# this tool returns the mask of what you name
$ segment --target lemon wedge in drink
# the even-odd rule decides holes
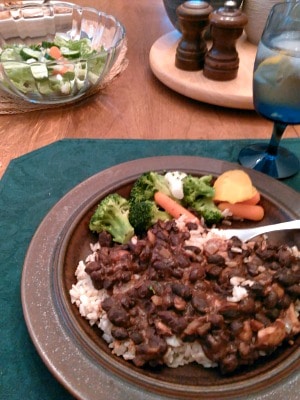
[[[277,54],[279,55],[272,56],[265,59],[261,62],[259,66],[266,66],[275,64],[279,64],[283,59],[283,56],[281,54]]]
[[[254,74],[255,80],[261,83],[268,83],[272,85],[276,84],[280,84],[283,80],[290,76],[292,76],[295,72],[293,66],[287,57],[281,54],[277,54],[279,55],[272,56],[265,59],[259,64]]]

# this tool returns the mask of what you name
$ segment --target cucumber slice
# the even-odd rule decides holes
[[[27,47],[25,47],[21,49],[20,54],[24,60],[27,60],[32,58],[36,60],[38,60],[41,53],[40,51],[37,51]]]
[[[78,50],[72,50],[66,47],[61,47],[60,49],[62,54],[64,57],[73,59],[81,57],[80,56],[80,51]]]
[[[92,73],[94,72],[89,71],[88,73],[88,77],[89,81],[93,84],[96,84],[99,78],[99,75]]]
[[[49,78],[48,77],[48,70],[45,64],[41,63],[36,63],[32,65],[30,65],[32,76],[37,80],[41,80]]]
[[[55,45],[54,42],[42,41],[42,45],[41,43],[42,48],[47,49],[45,48],[50,48]]]

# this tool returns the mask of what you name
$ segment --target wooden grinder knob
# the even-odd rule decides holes
[[[204,32],[209,24],[209,15],[214,9],[207,3],[203,1],[188,1],[185,2],[177,8],[178,23],[182,33],[182,37],[176,49],[175,66],[180,69],[192,71],[202,69],[204,65],[204,59],[207,52],[207,46],[203,36]]]
[[[226,1],[223,7],[213,12],[210,16],[212,43],[212,47],[206,54],[203,72],[204,76],[212,80],[225,81],[234,79],[237,77],[239,65],[239,58],[236,49],[236,40],[242,35],[244,27],[248,21],[247,16],[240,10],[236,8],[236,1]]]

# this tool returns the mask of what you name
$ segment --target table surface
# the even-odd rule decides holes
[[[58,140],[65,138],[81,138],[184,139],[224,139],[269,138],[272,127],[271,123],[258,116],[255,111],[239,110],[214,106],[196,101],[174,92],[159,81],[152,72],[149,63],[149,53],[154,42],[173,28],[167,17],[162,0],[101,0],[101,9],[116,16],[126,27],[128,42],[128,51],[127,56],[129,63],[128,68],[102,92],[78,104],[53,110],[34,111],[23,114],[0,116],[0,178],[5,171],[10,160]],[[289,127],[284,137],[289,138],[300,138],[300,125]],[[99,0],[75,0],[72,2],[87,6],[99,7]]]

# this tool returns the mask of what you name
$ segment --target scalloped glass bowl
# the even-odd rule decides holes
[[[50,1],[44,4],[25,4],[20,6],[0,7],[0,50],[1,54],[0,69],[0,88],[12,95],[33,103],[48,104],[55,104],[71,102],[81,98],[103,82],[114,65],[124,44],[126,34],[124,26],[113,16],[92,8],[83,7],[70,3],[62,3],[54,1]],[[34,45],[44,42],[52,42],[57,33],[66,40],[78,41],[85,38],[94,52],[84,57],[81,52],[79,58],[67,58],[49,59],[41,58],[24,61],[17,61],[2,51],[8,46],[17,45]]]

